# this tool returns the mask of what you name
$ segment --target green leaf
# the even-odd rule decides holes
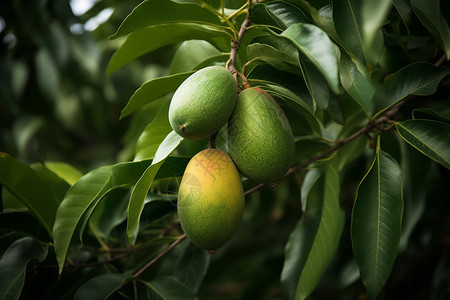
[[[351,0],[333,0],[333,17],[336,31],[343,46],[349,54],[353,56],[370,69],[377,64],[381,49],[377,49],[377,45],[382,45],[383,37],[381,31],[378,27],[379,18],[383,19],[384,13],[373,17],[376,21],[364,20],[370,12],[366,5],[372,6],[369,1]],[[384,4],[379,7],[382,10],[386,9]],[[387,1],[383,0],[384,3]]]
[[[247,56],[250,61],[260,60],[271,65],[276,68],[280,70],[295,73],[299,73],[299,65],[298,60],[293,58],[292,56],[269,45],[257,43],[253,43],[247,47]]]
[[[217,29],[209,26],[190,23],[169,23],[148,27],[132,33],[129,35],[123,44],[112,57],[106,73],[111,74],[121,67],[142,55],[168,45],[191,39],[206,40],[219,49],[225,51],[230,48],[230,35],[224,30]]]
[[[168,119],[168,113],[170,101],[166,101],[161,108],[155,118],[145,129],[137,141],[136,146],[136,152],[134,160],[136,161],[153,158],[159,146],[164,139],[172,130],[171,126]]]
[[[450,107],[440,106],[439,107],[423,108],[414,109],[413,112],[413,116],[416,120],[424,117],[422,116],[426,116],[427,118],[432,117],[438,118],[437,119],[445,122],[450,123]]]
[[[413,11],[409,0],[393,0],[392,2],[399,14],[402,20],[405,25],[408,32],[408,35],[411,35],[412,30],[414,26],[413,25],[412,21]]]
[[[253,24],[264,24],[273,26],[278,27],[281,31],[293,24],[300,23],[310,23],[311,21],[302,10],[298,7],[292,4],[285,1],[275,1],[267,3],[258,3],[252,7],[251,20]]]
[[[158,78],[150,80],[142,84],[140,88],[137,89],[131,97],[124,109],[122,110],[120,118],[123,118],[129,115],[139,108],[172,92],[176,90],[181,83],[194,72],[187,72]]]
[[[121,274],[104,274],[90,279],[78,288],[75,293],[74,298],[76,300],[86,300],[84,299],[101,300],[108,299],[113,293],[127,281],[130,277],[129,275]]]
[[[387,153],[381,150],[378,146],[374,160],[369,170],[359,185],[352,213],[351,234],[354,254],[359,267],[362,281],[366,287],[369,298],[375,299],[380,292],[388,278],[397,254],[397,250],[400,238],[403,208],[403,186],[401,169],[397,162]]]
[[[191,71],[196,69],[196,65],[197,66],[209,58],[214,57],[221,55],[221,52],[209,43],[205,41],[201,40],[190,40],[182,43],[175,53],[172,60],[170,73],[173,74]],[[229,58],[229,55],[226,56]]]
[[[148,287],[147,291],[150,299],[157,299],[170,300],[174,299],[181,300],[191,300],[196,299],[196,297],[191,290],[182,283],[174,277],[168,276],[166,277],[159,277],[150,282],[144,282]]]
[[[91,213],[93,208],[95,207],[104,195],[113,189],[119,187],[131,187],[138,180],[140,175],[150,163],[150,161],[144,161],[135,163],[121,163],[111,166],[104,166],[88,173],[75,183],[67,193],[63,201],[57,210],[55,224],[53,229],[54,237],[54,245],[60,272],[62,271],[65,261],[70,242],[77,226],[81,222],[82,218],[87,213]]]
[[[110,39],[114,39],[118,37],[141,29],[146,27],[163,23],[185,22],[208,23],[223,26],[223,24],[218,16],[203,6],[187,3],[182,3],[165,0],[147,0],[138,5],[134,9],[124,20],[115,34],[110,37]]]
[[[207,253],[207,251],[198,247],[191,243],[190,242],[184,251],[181,257],[177,263],[174,273],[174,276],[182,282],[192,290],[196,294],[198,293],[199,289],[204,278],[206,274],[210,263],[211,255]]]
[[[332,160],[327,166],[325,171],[321,175],[316,178],[309,191],[307,197],[306,209],[301,220],[291,235],[285,249],[286,257],[281,277],[284,290],[285,290],[287,299],[307,299],[316,287],[332,259],[338,247],[345,221],[345,215],[340,207],[339,200],[340,182],[337,167],[338,160]]]
[[[352,58],[342,53],[340,63],[340,77],[342,85],[348,93],[364,110],[368,114],[371,109],[371,100],[376,90],[375,86],[368,73],[368,70],[363,66],[352,60]]]
[[[6,190],[7,190],[19,200],[28,207],[28,208],[36,217],[48,232],[51,234],[57,208],[59,205],[59,201],[54,194],[50,193],[51,188],[48,183],[43,180],[32,168],[16,160],[8,154],[0,152],[0,182]]]
[[[49,234],[42,226],[39,222],[32,214],[25,212],[0,212],[0,229],[5,229],[20,233],[21,234],[33,237],[40,241],[45,242],[50,242],[51,238]]]
[[[134,187],[132,191],[128,208],[128,219],[126,231],[129,243],[133,243],[137,236],[140,217],[145,204],[144,200],[153,181],[161,166],[169,155],[170,155],[183,140],[184,139],[173,131],[171,131],[160,145],[155,154],[152,164],[144,171]]]
[[[373,41],[377,35],[380,36],[380,29],[385,21],[391,7],[391,0],[380,0],[376,1],[370,0],[364,0],[362,7],[362,15],[364,35],[368,45],[372,45]]]
[[[48,161],[44,163],[45,167],[57,175],[61,178],[65,180],[68,184],[73,185],[77,180],[83,176],[83,175],[79,170],[72,166],[66,163],[60,162]]]
[[[339,50],[335,44],[330,39],[327,34],[318,27],[314,25],[301,23],[290,25],[281,35],[291,41],[295,47],[309,59],[322,74],[328,83],[332,90],[336,93],[340,92],[339,84],[338,65]]]
[[[397,131],[403,139],[422,153],[450,170],[450,125],[442,122],[429,120],[422,120],[418,119],[416,120],[409,120],[396,123]]]
[[[312,98],[317,106],[321,111],[325,110],[328,106],[330,98],[330,90],[323,75],[319,71],[308,58],[303,58],[300,60],[301,66],[301,70],[307,87]]]
[[[37,259],[42,262],[47,256],[47,246],[42,245],[30,237],[25,237],[14,242],[10,245],[0,260],[0,299],[5,299],[12,300],[19,299],[25,280],[26,269],[29,262],[34,259]]]
[[[447,23],[443,13],[440,8],[440,0],[411,0],[411,5],[415,13],[424,26],[439,40],[446,54],[448,61],[450,58],[450,28]]]
[[[402,100],[410,94],[419,95],[432,95],[436,90],[440,81],[450,73],[450,69],[444,69],[435,67],[431,64],[423,62],[416,62],[408,65],[391,75],[387,77],[383,86],[377,90],[372,100],[372,112],[377,114],[379,114],[391,106]]]
[[[109,166],[104,166],[88,173],[75,183],[67,193],[65,198],[58,209],[56,216],[55,224],[53,229],[55,249],[59,266],[61,272],[63,268],[69,245],[75,230],[82,220],[87,220],[94,209],[102,198],[108,193],[114,189],[119,188],[129,188],[136,184],[141,178],[141,176],[149,167],[152,161],[148,160],[137,162],[127,162]],[[183,173],[186,162],[186,158],[182,157],[172,157],[167,160],[156,177],[156,179],[170,178],[175,176],[179,176]],[[153,161],[157,160],[156,155]]]
[[[89,219],[89,227],[96,236],[106,240],[108,240],[113,229],[124,222],[126,218],[126,212],[130,195],[130,190],[118,188],[107,193],[94,209],[90,218]]]

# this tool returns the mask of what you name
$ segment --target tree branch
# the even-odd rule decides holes
[[[238,33],[238,36],[236,40],[231,41],[231,46],[232,46],[230,54],[230,59],[227,66],[229,71],[235,76],[235,77],[240,76],[238,71],[235,66],[236,59],[240,46],[242,40],[248,27],[249,27],[251,23],[250,16],[251,10],[250,6],[247,10],[247,14],[246,18],[242,24]],[[246,79],[243,81],[246,82]]]
[[[171,244],[164,250],[160,253],[153,259],[149,262],[143,267],[134,274],[134,277],[138,277],[139,276],[146,270],[151,266],[158,261],[165,255],[169,252],[182,241],[187,237],[186,234],[183,234],[176,240]]]
[[[389,109],[379,118],[369,122],[366,126],[348,137],[342,140],[336,142],[336,144],[318,155],[300,164],[291,167],[281,180],[282,180],[294,174],[298,171],[302,169],[336,151],[340,149],[345,145],[360,136],[369,133],[372,129],[379,128],[383,128],[385,124],[393,118],[398,112],[401,106],[408,101],[416,97],[417,96],[411,94],[402,101],[398,102]],[[254,192],[262,188],[265,184],[259,184],[244,192],[245,196]],[[439,67],[443,65],[446,61],[446,54],[444,53],[437,61],[433,66]]]

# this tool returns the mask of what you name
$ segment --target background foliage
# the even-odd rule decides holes
[[[277,0],[252,4],[249,26],[239,39],[238,32],[247,15],[248,1],[235,0],[187,1],[98,1],[84,14],[75,16],[68,1],[37,0],[32,2],[19,0],[0,3],[0,182],[1,186],[0,241],[0,298],[85,299],[306,299],[443,299],[449,296],[450,209],[449,204],[450,135],[449,82],[450,34],[450,2],[434,0],[333,1]],[[208,65],[224,65],[230,58],[231,40],[241,39],[234,65],[252,86],[259,86],[273,95],[285,111],[296,137],[296,160],[287,177],[272,188],[242,178],[247,200],[244,219],[235,237],[212,256],[192,245],[183,234],[176,217],[176,191],[188,159],[207,145],[207,140],[186,141],[172,132],[166,117],[171,94],[192,72]],[[107,8],[114,10],[108,20],[92,31],[86,29],[94,17]],[[226,131],[220,131],[216,145],[226,151]]]

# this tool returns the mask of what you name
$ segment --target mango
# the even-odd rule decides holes
[[[237,84],[235,79],[232,75],[226,68],[218,66],[212,66],[201,69],[190,76],[181,84],[172,97],[169,109],[169,121],[173,130],[183,137],[190,139],[201,139],[212,135],[218,131],[227,121],[234,107],[237,95]]]
[[[236,165],[239,171],[249,179],[262,183],[269,184],[278,181],[288,170],[294,160],[295,146],[294,139],[291,127],[284,113],[276,101],[268,94],[259,88],[254,87],[243,90],[238,96],[234,110],[228,122],[228,139],[229,153]]]
[[[233,236],[241,221],[244,209],[244,195],[241,180],[238,172],[231,158],[225,153],[216,149],[207,149],[198,153],[189,161],[181,181],[178,193],[177,209],[180,223],[184,231],[193,243],[202,248],[212,253],[227,242]]]

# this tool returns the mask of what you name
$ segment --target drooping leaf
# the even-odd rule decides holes
[[[379,114],[391,106],[402,100],[407,96],[411,94],[418,95],[428,95],[433,94],[436,90],[440,81],[450,73],[449,69],[438,68],[428,63],[422,62],[416,62],[408,65],[388,77],[387,78],[383,86],[377,90],[372,100],[372,113]]]
[[[0,152],[0,182],[5,189],[7,190],[26,206],[40,222],[51,235],[56,212],[59,202],[55,195],[48,192],[51,188],[32,168],[16,160],[8,154]]]
[[[342,53],[340,63],[340,77],[342,85],[348,93],[364,110],[367,114],[371,109],[371,100],[376,90],[375,86],[369,76],[368,71],[365,67],[354,62],[349,56]]]
[[[194,39],[205,40],[209,42],[220,50],[227,50],[230,48],[229,44],[230,38],[229,34],[224,30],[219,29],[203,25],[191,23],[168,23],[145,28],[130,34],[122,45],[112,57],[107,70],[108,74],[110,74],[131,61],[144,54],[155,50],[167,45],[174,44],[182,41]]]
[[[223,24],[218,16],[203,6],[189,3],[181,3],[168,0],[147,0],[138,5],[134,9],[124,20],[115,34],[110,37],[112,39],[138,30],[146,27],[163,23],[185,22],[189,21],[203,24],[208,23],[216,25],[223,26]]]
[[[323,75],[331,89],[336,93],[340,93],[339,85],[338,64],[339,66],[338,58],[340,54],[338,48],[330,39],[327,34],[318,27],[311,24],[297,23],[288,27],[281,35],[291,41],[296,48],[308,58]]]
[[[168,119],[169,101],[166,101],[162,106],[155,118],[146,128],[141,135],[137,141],[136,146],[136,152],[134,160],[137,161],[145,159],[149,159],[153,158],[159,146],[164,139],[172,130],[171,126]]]
[[[302,74],[309,92],[317,107],[319,108],[316,112],[319,114],[328,107],[329,102],[330,98],[330,90],[323,75],[319,71],[308,58],[301,58],[300,61]]]
[[[440,0],[411,0],[411,5],[415,13],[424,26],[439,40],[446,54],[448,61],[450,58],[450,28],[440,8]]]
[[[422,153],[450,170],[450,124],[437,121],[415,119],[417,120],[409,120],[396,123],[397,130],[403,139]]]
[[[368,45],[372,46],[373,41],[380,32],[380,29],[384,23],[391,6],[391,0],[381,0],[377,1],[367,0],[363,1],[362,11],[363,29],[365,38]]]
[[[68,184],[73,185],[78,179],[82,177],[83,174],[77,169],[74,167],[66,163],[60,162],[50,161],[48,161],[44,163],[45,167],[53,172],[66,181]]]
[[[298,60],[294,59],[292,56],[269,45],[257,43],[253,43],[247,47],[247,55],[249,62],[254,61],[262,61],[265,63],[267,63],[280,70],[295,73],[299,73],[299,67]]]
[[[76,300],[86,300],[84,299],[101,300],[108,299],[119,287],[127,281],[130,277],[129,275],[115,273],[113,274],[104,274],[90,279],[78,288],[75,293],[74,298]]]
[[[42,262],[46,258],[48,246],[39,243],[31,237],[25,237],[14,242],[10,245],[0,260],[0,299],[10,299],[12,300],[19,299],[24,284],[26,269],[30,260],[37,259]]]
[[[413,26],[412,19],[413,11],[409,0],[393,0],[392,2],[399,14],[402,20],[405,25],[409,35],[411,35],[411,30]]]
[[[400,166],[390,155],[378,148],[372,165],[358,187],[356,200],[352,212],[351,234],[354,254],[359,267],[362,281],[366,287],[369,298],[375,299],[388,279],[397,254],[397,250],[400,238],[403,208],[403,184]]]
[[[340,209],[339,199],[340,181],[337,166],[338,160],[333,160],[328,165],[325,170],[320,176],[316,178],[308,193],[306,208],[301,220],[291,235],[285,250],[286,256],[281,278],[287,299],[306,299],[314,290],[335,254],[345,222],[345,213]]]
[[[198,293],[199,289],[208,269],[211,257],[206,251],[198,247],[191,243],[188,244],[182,255],[177,263],[174,273],[175,277],[187,286],[196,294]]]
[[[146,196],[153,181],[161,166],[169,155],[170,155],[183,140],[184,139],[173,131],[171,131],[160,145],[157,150],[151,165],[144,171],[134,187],[132,191],[128,208],[128,219],[126,231],[129,243],[135,242],[137,235],[140,217],[144,206],[145,195]]]
[[[158,78],[150,80],[142,84],[140,88],[137,89],[131,97],[124,109],[122,110],[120,118],[123,118],[129,115],[141,107],[170,93],[171,92],[175,91],[182,82],[194,72],[187,72]]]
[[[53,229],[54,237],[54,245],[60,272],[63,269],[68,249],[73,235],[76,229],[82,222],[86,223],[93,210],[102,198],[113,189],[121,187],[125,188],[129,188],[136,184],[142,175],[152,162],[150,159],[138,162],[127,162],[109,166],[104,166],[88,173],[75,183],[67,193],[63,201],[57,210],[55,224]],[[167,170],[161,169],[161,176],[180,176],[184,170],[184,166],[182,162],[175,163],[168,165]],[[176,161],[181,159],[174,156],[172,159]],[[181,158],[184,163],[186,158]]]
[[[170,300],[174,299],[185,300],[193,300],[197,298],[192,291],[177,279],[174,277],[168,276],[166,277],[158,277],[150,282],[145,282],[148,288],[147,292],[150,299],[157,299]]]

